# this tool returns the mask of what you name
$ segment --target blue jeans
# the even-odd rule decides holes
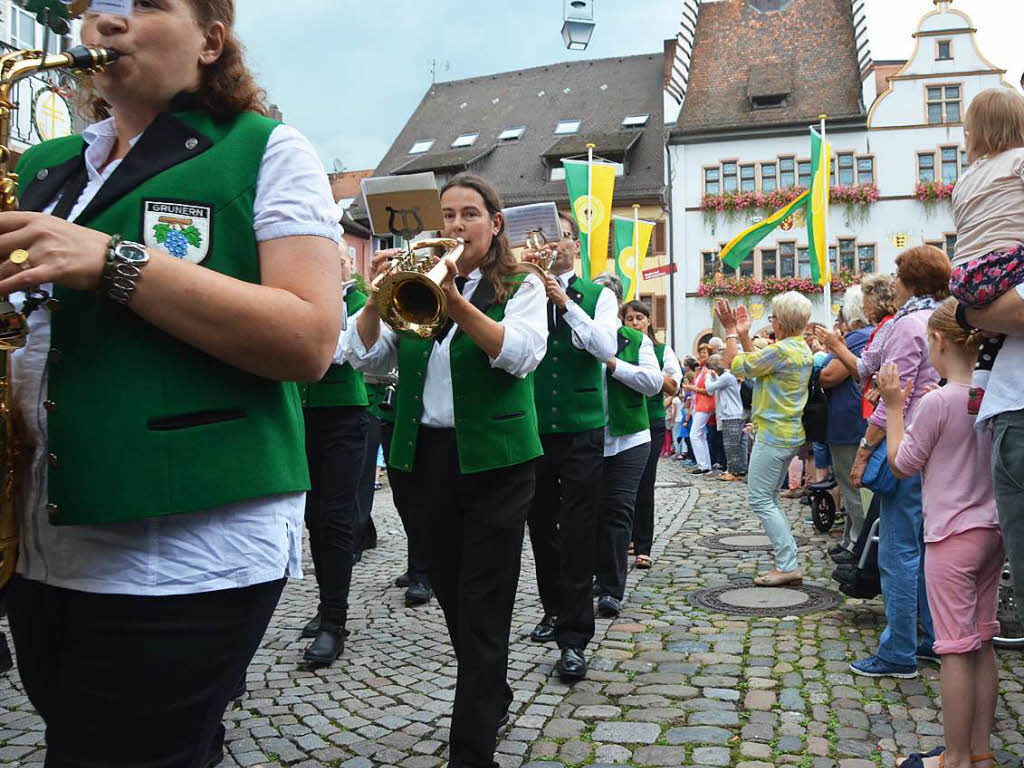
[[[928,605],[925,585],[921,479],[920,475],[900,480],[894,493],[881,497],[878,560],[887,625],[881,636],[877,656],[887,663],[903,666],[916,666],[916,651],[920,644],[931,648],[934,641],[934,630]],[[918,637],[918,613],[923,633]]]
[[[748,485],[748,498],[751,508],[758,516],[773,545],[777,570],[786,572],[797,571],[797,549],[789,522],[778,501],[778,495],[783,478],[793,457],[797,453],[798,447],[789,448],[772,445],[757,439],[750,457],[747,479]]]

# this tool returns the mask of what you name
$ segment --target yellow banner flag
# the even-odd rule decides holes
[[[615,226],[616,272],[623,284],[624,301],[631,301],[637,298],[646,255],[655,226],[655,222],[631,219],[613,216]]]
[[[606,271],[615,176],[615,165],[609,163],[566,160],[563,161],[572,209],[581,233],[581,251],[585,266],[589,263],[589,273],[586,277],[591,278]]]

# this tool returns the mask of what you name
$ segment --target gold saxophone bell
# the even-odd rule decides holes
[[[463,239],[433,238],[422,240],[410,245],[406,253],[397,259],[389,270],[376,278],[372,286],[376,305],[383,321],[396,332],[413,332],[422,338],[432,338],[448,321],[447,299],[440,285],[448,274],[446,260],[457,261],[465,248]],[[442,260],[435,263],[429,254],[417,256],[416,251],[441,248],[445,251]]]

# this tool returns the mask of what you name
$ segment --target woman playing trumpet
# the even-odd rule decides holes
[[[393,470],[408,473],[410,485],[417,487],[416,518],[425,540],[430,580],[443,610],[459,666],[450,737],[451,768],[491,768],[499,724],[505,719],[513,697],[506,681],[509,636],[527,511],[534,491],[533,460],[541,454],[530,373],[535,370],[546,352],[545,292],[538,278],[516,263],[507,240],[498,194],[486,180],[471,174],[460,174],[447,183],[441,193],[445,238],[461,238],[466,244],[458,261],[446,260],[448,271],[441,285],[447,299],[450,323],[434,338],[422,339],[383,328],[372,296],[348,338],[349,359],[357,369],[382,375],[397,364],[400,378],[389,464]],[[374,274],[382,274],[396,251],[377,252],[372,262]]]

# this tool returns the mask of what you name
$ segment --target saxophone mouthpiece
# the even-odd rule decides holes
[[[108,65],[120,58],[121,54],[111,49],[78,45],[63,53],[70,61],[70,66],[75,69],[87,70]]]

